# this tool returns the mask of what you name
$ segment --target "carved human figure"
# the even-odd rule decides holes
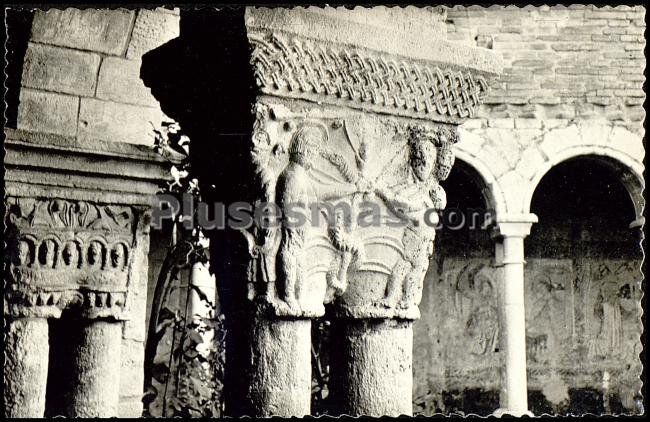
[[[498,324],[498,312],[494,302],[495,295],[492,283],[485,275],[480,272],[475,276],[474,284],[478,286],[478,291],[474,295],[471,313],[466,324],[468,334],[470,338],[474,339],[471,352],[478,355],[484,355],[494,351],[498,344],[499,327]]]
[[[599,326],[597,336],[591,347],[590,352],[591,356],[606,357],[613,357],[618,355],[622,351],[623,333],[623,325],[621,309],[622,296],[620,282],[614,274],[609,272],[601,279],[598,293],[594,307],[594,315],[599,322]]]
[[[103,245],[96,241],[90,243],[88,250],[88,266],[92,269],[101,269],[103,266]]]
[[[352,263],[359,264],[365,259],[365,249],[362,241],[355,236],[354,232],[357,213],[357,195],[353,195],[349,202],[350,210],[350,220],[346,220],[344,213],[337,210],[332,219],[328,219],[329,224],[328,231],[328,237],[335,248],[339,252],[326,276],[328,289],[325,302],[329,303],[336,296],[340,296],[348,288],[347,273]],[[362,174],[367,154],[366,145],[363,141],[359,147],[359,152],[355,151],[356,169],[352,168],[342,155],[332,151],[322,151],[321,155],[336,168],[350,186],[356,186],[352,193],[364,195],[372,191],[370,184]]]
[[[409,161],[413,177],[411,182],[388,188],[381,186],[376,190],[377,195],[381,198],[390,210],[410,223],[405,229],[402,240],[406,258],[397,262],[388,280],[385,297],[378,304],[387,307],[394,307],[401,298],[400,307],[407,308],[418,303],[421,295],[421,284],[429,264],[429,259],[433,251],[433,243],[438,215],[427,210],[444,208],[446,201],[443,190],[438,183],[438,174],[445,177],[449,174],[438,166],[438,151],[435,146],[433,136],[415,128],[411,133],[409,141]]]
[[[321,148],[327,141],[327,131],[323,126],[315,124],[303,124],[293,135],[289,148],[289,163],[279,176],[276,188],[276,201],[282,212],[281,226],[282,234],[278,253],[279,269],[278,279],[284,286],[284,300],[293,312],[299,310],[296,294],[297,284],[303,279],[301,266],[303,249],[305,244],[308,227],[312,225],[310,209],[320,200],[324,201],[336,198],[356,191],[356,186],[336,186],[330,187],[316,186],[309,175],[309,171],[313,166]],[[302,212],[305,218],[305,224],[299,226],[293,221],[289,221],[288,215]]]
[[[27,266],[31,265],[33,260],[31,246],[29,242],[24,240],[19,241],[17,259],[18,257],[18,265]]]
[[[111,253],[111,264],[113,268],[119,269],[123,269],[126,264],[126,253],[124,245],[119,244],[112,248]]]
[[[74,242],[67,242],[62,252],[63,261],[66,266],[71,267],[79,267],[79,250],[78,245]]]

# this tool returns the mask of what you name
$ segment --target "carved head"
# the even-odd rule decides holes
[[[417,179],[421,181],[425,181],[429,179],[435,169],[437,152],[432,137],[421,129],[412,129],[409,141],[409,162]]]
[[[121,269],[125,265],[126,261],[126,256],[125,247],[121,244],[117,244],[111,251],[111,265],[115,268]]]
[[[327,142],[327,132],[325,128],[317,125],[302,125],[296,132],[292,138],[289,148],[289,161],[300,164],[309,169],[313,164],[313,158],[317,155],[321,145]]]
[[[63,260],[66,266],[77,266],[79,262],[79,248],[75,242],[68,242],[63,249],[62,254]]]
[[[88,265],[95,267],[101,267],[103,259],[103,246],[98,241],[94,241],[90,243],[88,250]]]

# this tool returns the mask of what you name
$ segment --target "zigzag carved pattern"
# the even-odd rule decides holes
[[[488,85],[483,77],[474,78],[470,73],[388,59],[380,56],[374,57],[365,52],[342,46],[330,47],[310,40],[284,39],[274,34],[269,37],[253,34],[250,39],[254,48],[252,56],[256,80],[259,87],[276,91],[286,90],[294,92],[331,96],[359,103],[365,103],[422,114],[437,114],[460,118],[472,117],[488,89]]]

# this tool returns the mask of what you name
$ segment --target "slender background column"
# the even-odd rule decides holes
[[[496,234],[497,240],[496,252],[497,264],[501,269],[499,273],[502,278],[499,283],[500,289],[499,299],[500,304],[501,330],[503,351],[505,355],[505,372],[502,384],[502,398],[506,401],[501,403],[501,408],[496,411],[495,415],[509,414],[515,416],[529,415],[527,395],[526,338],[524,291],[524,238],[529,234],[532,223],[538,221],[534,215],[512,217],[510,221],[498,221]]]

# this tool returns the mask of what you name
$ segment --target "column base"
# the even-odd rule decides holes
[[[534,414],[528,410],[524,411],[518,410],[511,410],[504,408],[497,408],[492,414],[492,416],[499,417],[505,416],[505,415],[517,417],[527,416],[530,417],[534,417]]]

